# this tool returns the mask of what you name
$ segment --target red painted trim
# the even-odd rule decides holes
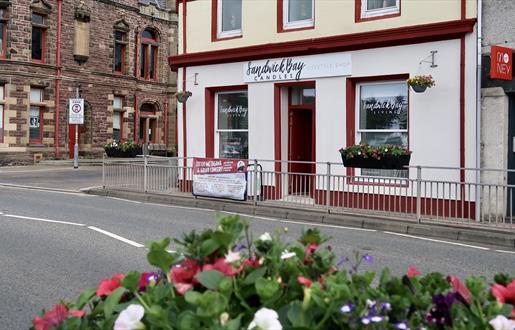
[[[134,139],[135,143],[139,143],[139,133],[138,129],[139,121],[139,109],[138,105],[137,96],[138,95],[134,94]]]
[[[212,51],[178,55],[169,57],[169,64],[173,67],[179,67],[233,62],[274,57],[318,54],[332,52],[395,46],[433,41],[455,39],[473,31],[476,20],[472,19],[426,24],[392,29],[335,36],[309,39],[277,43],[273,43]]]
[[[62,27],[62,0],[57,1],[58,6],[57,11],[57,20],[56,61],[55,99],[55,114],[54,121],[55,125],[54,140],[55,158],[60,158],[60,118],[60,95],[61,63],[61,49]]]
[[[205,89],[205,157],[210,158],[214,158],[215,138],[215,95],[217,92],[234,91],[248,91],[248,85],[232,85],[230,86],[225,86],[209,87]]]
[[[134,46],[135,52],[134,61],[134,78],[135,76],[137,80],[138,78],[138,73],[139,57],[138,59],[139,53],[139,33],[140,32],[136,31],[135,36],[135,48]]]
[[[402,0],[399,0],[399,12],[397,13],[383,15],[370,17],[362,18],[361,15],[362,5],[362,1],[360,0],[355,0],[355,22],[357,23],[371,21],[385,19],[402,16],[401,15],[402,4]]]
[[[463,35],[460,39],[460,89],[459,93],[460,119],[460,167],[462,168],[460,171],[460,181],[465,183],[465,170],[463,169],[465,166],[465,103],[465,38]]]
[[[0,143],[4,143],[4,137],[5,117],[4,112],[5,114],[5,105],[3,102],[0,106],[2,107],[2,111],[0,114],[1,118],[0,118],[2,122],[2,126],[0,128]],[[3,96],[5,100],[5,85],[0,85],[0,89],[3,89]]]
[[[274,169],[277,173],[281,171],[281,163],[279,162],[281,159],[281,85],[276,83],[274,86],[274,147],[275,167]]]
[[[4,16],[0,18],[0,22],[3,26],[3,45],[1,49],[0,47],[0,59],[5,59],[7,56],[7,32],[9,24],[9,13],[7,9],[5,7]]]
[[[38,63],[43,64],[45,63],[46,45],[46,29],[44,29],[39,27],[35,27],[32,29],[37,29],[41,30],[41,42],[42,46],[41,53],[41,59],[31,59],[31,62],[34,63]]]
[[[355,125],[356,119],[356,83],[377,82],[393,80],[405,80],[409,78],[409,73],[404,73],[402,74],[398,74],[375,76],[357,77],[347,78],[346,89],[346,147],[356,144],[356,129]],[[347,168],[347,176],[354,176],[354,168]],[[409,147],[409,123],[408,125],[408,149]],[[408,122],[410,119],[410,111],[408,108]],[[358,182],[348,182],[350,183],[361,184]],[[409,97],[409,91],[408,93],[408,99]]]
[[[314,29],[315,27],[314,16],[315,18],[315,14],[313,11],[313,25],[304,27],[294,28],[284,28],[284,1],[286,0],[277,0],[277,33],[291,32],[298,31]]]
[[[218,37],[218,0],[212,0],[211,21],[211,41],[214,42],[229,40],[242,38],[242,37],[241,33],[240,35],[225,37]]]
[[[186,102],[184,102],[183,104],[182,102],[183,116],[183,153],[182,157],[187,157],[187,131],[186,114],[187,116],[186,108],[187,110]],[[186,92],[186,74],[187,68],[185,67],[183,68],[182,81],[182,90]]]
[[[118,74],[125,74],[125,64],[126,48],[126,44],[120,43],[119,44],[115,38],[114,57],[114,61],[116,64],[116,47],[117,45],[121,45],[121,67],[119,72],[118,70],[117,72],[116,67],[114,63],[113,69],[113,73]]]
[[[461,0],[461,19],[464,20],[466,19],[466,0]],[[480,8],[479,10],[481,10]]]
[[[183,54],[187,54],[187,0],[183,0],[183,8],[182,12],[183,20],[183,29],[182,34],[183,40],[182,38],[183,44]]]

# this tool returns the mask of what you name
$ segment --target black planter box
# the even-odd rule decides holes
[[[138,148],[134,148],[130,150],[126,151],[123,151],[117,148],[105,148],[105,151],[108,157],[119,158],[133,158],[140,154],[142,154],[142,148],[140,147]]]
[[[343,163],[345,167],[365,168],[380,169],[404,169],[404,165],[405,166],[409,165],[411,155],[407,155],[395,156],[388,155],[379,160],[370,157],[364,158],[360,156],[347,159],[344,155],[341,155]]]

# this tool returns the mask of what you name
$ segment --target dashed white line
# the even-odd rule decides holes
[[[386,234],[398,236],[412,238],[416,239],[429,241],[434,242],[442,243],[459,246],[472,248],[482,250],[491,250],[490,248],[460,243],[446,241],[422,237],[412,235],[397,233],[385,231],[383,232]]]
[[[110,232],[93,226],[88,226],[89,229],[96,231],[105,235],[123,242],[138,248],[144,247],[145,246],[141,244],[128,239]]]
[[[515,251],[498,250],[494,250],[497,252],[511,254],[515,254]]]
[[[77,226],[85,226],[85,224],[71,222],[56,220],[41,218],[32,217],[17,215],[8,214],[2,213],[3,216],[6,217],[21,219],[36,221],[54,223],[70,225]]]

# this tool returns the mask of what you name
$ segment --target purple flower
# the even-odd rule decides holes
[[[233,249],[234,252],[239,252],[246,248],[246,246],[242,243],[238,243]]]
[[[362,260],[370,264],[372,264],[374,260],[374,257],[372,255],[366,254],[362,256]]]
[[[355,306],[352,304],[347,304],[343,305],[340,309],[340,311],[343,315],[344,314],[350,313],[353,310]]]
[[[382,304],[381,307],[382,311],[385,312],[390,311],[391,309],[391,304],[388,302],[386,302]]]
[[[366,325],[370,324],[371,321],[370,318],[366,317],[363,317],[361,320],[362,324]]]
[[[382,316],[377,315],[375,316],[370,317],[370,321],[374,323],[382,322],[384,319],[384,317]]]
[[[452,320],[451,313],[452,305],[456,299],[456,294],[452,292],[445,295],[440,294],[433,296],[432,300],[434,304],[429,313],[427,314],[426,319],[429,323],[444,325],[452,326]]]
[[[395,323],[395,328],[401,330],[407,330],[409,329],[407,323],[405,322],[400,322],[396,324]]]
[[[337,268],[340,268],[349,260],[345,257],[340,257],[336,265]]]

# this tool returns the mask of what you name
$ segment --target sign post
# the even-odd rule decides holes
[[[77,87],[77,94],[75,99],[69,99],[69,124],[75,124],[75,133],[74,156],[74,167],[76,170],[79,166],[78,161],[78,125],[82,125],[84,122],[84,100],[79,98],[79,90]]]

